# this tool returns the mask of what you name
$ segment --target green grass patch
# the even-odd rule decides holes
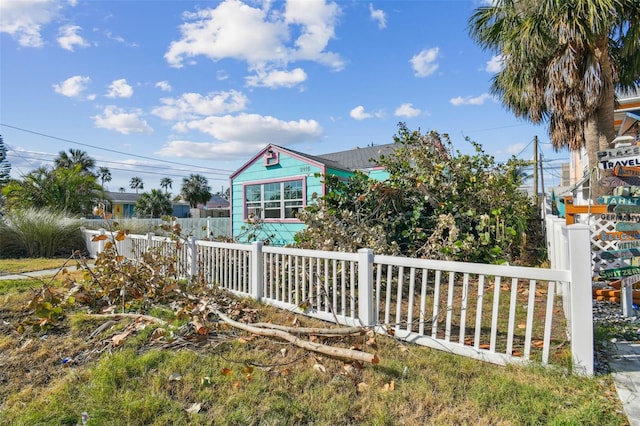
[[[38,280],[28,279],[18,279],[14,280],[0,280],[0,295],[5,295],[11,293],[23,293],[33,289],[36,289],[42,286],[42,282]]]
[[[63,266],[68,261],[67,259],[33,258],[23,258],[19,259],[0,259],[0,274],[15,274],[42,270],[57,269]],[[75,262],[69,262],[69,264],[75,265]]]

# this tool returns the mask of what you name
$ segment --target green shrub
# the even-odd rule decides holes
[[[76,250],[84,251],[86,247],[80,229],[80,220],[76,218],[69,218],[62,213],[44,209],[29,208],[22,210],[14,209],[9,212],[0,223],[0,257],[42,257],[49,258],[61,255],[69,255]]]

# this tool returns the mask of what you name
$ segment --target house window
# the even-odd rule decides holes
[[[245,194],[246,218],[256,218],[268,220],[289,219],[294,219],[298,211],[303,208],[304,204],[303,195],[303,180],[293,180],[246,185],[245,188]]]

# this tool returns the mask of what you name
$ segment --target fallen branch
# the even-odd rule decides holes
[[[375,364],[379,363],[379,359],[377,355],[345,348],[338,348],[301,339],[285,331],[272,328],[263,328],[252,325],[241,323],[231,319],[221,312],[213,308],[212,312],[218,316],[224,322],[236,328],[261,336],[272,337],[276,337],[289,342],[301,348],[333,357],[371,363]]]
[[[365,333],[365,330],[360,327],[345,327],[330,329],[332,328],[320,328],[298,327],[292,327],[268,323],[253,323],[252,326],[262,328],[266,328],[279,330],[293,334],[316,335],[331,337],[361,335]]]
[[[159,318],[147,315],[142,314],[128,313],[114,313],[112,314],[85,314],[86,317],[99,319],[102,318],[113,318],[118,319],[125,318],[140,319],[146,321],[153,322],[162,325],[166,325],[167,323],[166,321]]]

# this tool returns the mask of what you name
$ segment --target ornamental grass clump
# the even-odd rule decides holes
[[[80,219],[68,217],[63,213],[44,209],[29,208],[12,210],[5,215],[0,225],[0,257],[26,257],[35,258],[39,257],[50,258],[59,255],[68,255],[75,250],[84,250],[84,243],[80,229]]]

